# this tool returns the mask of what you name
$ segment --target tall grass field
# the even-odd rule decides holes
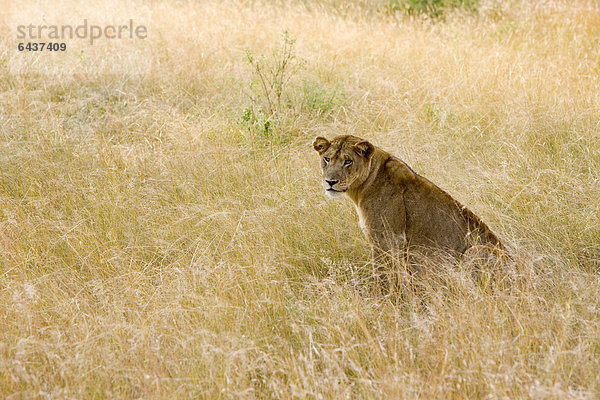
[[[0,0],[0,399],[600,399],[600,4],[595,0],[429,1],[405,0],[228,0],[134,1]],[[325,197],[317,153],[311,148],[315,136],[358,135],[399,157],[479,215],[503,241],[514,260],[502,282],[493,285],[473,279],[469,263],[431,263],[397,290],[386,294],[375,289],[369,245],[359,228],[351,200]],[[85,19],[89,25],[144,25],[147,37],[86,38],[18,38],[18,26],[82,25]],[[65,42],[65,51],[18,50],[19,43]]]

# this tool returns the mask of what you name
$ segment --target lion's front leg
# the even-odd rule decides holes
[[[374,269],[373,268],[376,286],[381,289],[382,292],[389,292],[391,284],[391,275],[390,273],[393,269],[393,264],[389,255],[389,253],[376,244],[372,244],[371,247],[372,261]]]
[[[404,235],[395,235],[393,238],[388,235],[385,239],[382,237],[378,237],[373,241],[371,246],[372,258],[377,285],[381,287],[386,292],[400,284],[401,282],[406,280],[408,270],[407,267],[407,250],[406,241]]]
[[[406,218],[404,205],[402,201],[397,201],[384,204],[379,201],[363,204],[357,208],[360,224],[371,245],[372,253],[372,258],[376,280],[379,286],[388,290],[398,282],[397,273],[405,265],[406,251]]]

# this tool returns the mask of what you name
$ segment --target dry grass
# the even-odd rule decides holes
[[[434,23],[381,12],[381,2],[325,3],[263,2],[81,2],[41,0],[22,4],[3,0],[0,15],[0,393],[7,398],[600,398],[600,201],[600,38],[599,9],[594,1],[552,1],[482,2],[478,14],[453,15]],[[518,263],[500,287],[493,289],[471,280],[468,265],[430,268],[412,284],[419,288],[383,297],[373,290],[367,248],[349,201],[328,201],[320,191],[317,157],[309,146],[314,136],[342,133],[362,135],[401,157],[483,217],[509,246]],[[296,40],[297,70],[286,87],[285,102],[269,132],[241,119],[245,109],[255,107],[246,94],[254,75],[245,60],[246,49],[269,60],[286,29]],[[149,27],[148,40],[100,41],[92,46],[81,40],[69,40],[67,53],[18,53],[15,29],[18,24],[78,24],[85,18],[96,24],[123,23],[130,18]]]

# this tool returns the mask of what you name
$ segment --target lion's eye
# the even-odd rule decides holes
[[[327,157],[322,158],[324,159],[325,163],[329,163],[330,159]]]
[[[348,166],[352,164],[353,162],[354,161],[349,159],[344,161],[344,166]]]

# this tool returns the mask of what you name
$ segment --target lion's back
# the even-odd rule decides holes
[[[406,236],[410,246],[434,247],[462,253],[474,244],[480,244],[498,246],[500,242],[487,226],[473,213],[440,188],[422,176],[416,175],[415,179],[407,185],[404,194],[404,204],[406,211]]]

